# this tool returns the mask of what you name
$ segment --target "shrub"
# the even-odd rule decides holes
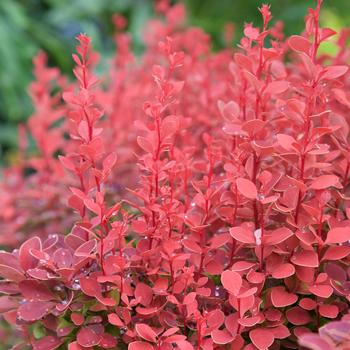
[[[206,349],[278,349],[298,347],[298,336],[306,346],[308,333],[347,313],[350,299],[349,274],[350,233],[348,185],[350,164],[349,151],[349,95],[348,50],[345,45],[349,32],[344,29],[338,40],[339,50],[335,56],[318,55],[319,46],[336,32],[319,26],[320,0],[315,8],[308,11],[304,35],[284,38],[281,25],[270,26],[271,14],[268,5],[261,6],[262,29],[247,23],[238,49],[211,53],[209,37],[199,29],[185,27],[183,5],[167,7],[165,2],[156,9],[167,19],[151,21],[145,34],[146,50],[141,59],[134,58],[130,50],[130,39],[123,31],[125,20],[115,16],[117,52],[108,75],[99,81],[94,72],[99,60],[87,35],[78,35],[77,53],[73,55],[77,83],[69,84],[56,69],[46,67],[44,53],[35,58],[36,81],[30,89],[37,108],[28,125],[39,148],[36,157],[27,156],[25,141],[21,145],[21,157],[17,166],[10,169],[4,183],[3,220],[5,243],[12,244],[21,239],[15,232],[30,236],[16,251],[0,253],[1,297],[1,309],[6,320],[23,331],[23,345],[37,350],[110,348],[135,350]],[[23,176],[29,166],[35,173]]]

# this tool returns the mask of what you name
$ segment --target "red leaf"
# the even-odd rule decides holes
[[[308,312],[298,306],[297,306],[287,310],[286,315],[287,318],[289,322],[293,324],[298,326],[307,324],[312,321],[311,317]]]
[[[290,293],[287,292],[284,287],[273,287],[271,291],[271,298],[272,304],[276,307],[285,307],[293,304],[298,300],[298,296],[296,294]]]
[[[73,323],[77,326],[79,326],[83,324],[85,320],[84,316],[82,314],[78,313],[72,313],[71,315],[71,319]]]
[[[27,301],[19,306],[17,314],[20,319],[31,322],[34,321],[39,320],[49,313],[54,305],[55,304],[50,302],[36,301]]]
[[[183,242],[184,247],[188,249],[188,250],[192,252],[201,254],[202,252],[202,248],[194,241],[189,239],[185,239]]]
[[[145,324],[140,323],[135,325],[135,329],[138,335],[142,338],[148,341],[155,343],[157,342],[157,336],[153,329],[149,326],[146,324]]]
[[[0,267],[0,276],[5,279],[10,281],[17,282],[17,283],[25,279],[25,277],[23,273],[17,269],[13,267],[1,264]]]
[[[335,244],[342,243],[346,242],[350,240],[350,227],[337,227],[339,228],[334,228],[329,231],[325,242],[327,244]]]
[[[311,47],[311,43],[304,37],[302,37],[297,35],[293,35],[289,38],[288,42],[289,46],[295,51],[307,53],[308,55]]]
[[[153,296],[153,292],[152,288],[145,284],[141,282],[139,282],[136,287],[135,290],[135,298],[138,298],[140,303],[141,304],[146,307],[149,306],[152,300]]]
[[[284,92],[288,89],[289,85],[290,84],[286,81],[273,81],[267,85],[267,87],[264,92],[267,94],[279,94]]]
[[[117,155],[113,152],[112,151],[103,161],[103,171],[110,171],[114,166],[117,160]]]
[[[291,264],[289,263],[288,263],[278,266],[278,268],[273,269],[272,273],[272,277],[278,279],[286,278],[291,276],[294,275],[295,271],[295,267]]]
[[[348,70],[348,67],[344,65],[333,65],[335,66],[330,66],[325,68],[322,73],[321,76],[322,79],[326,79],[331,80],[336,79],[340,77],[345,74]]]
[[[123,321],[120,318],[117,314],[113,313],[108,315],[108,319],[109,323],[118,327],[123,327],[124,325]]]
[[[88,296],[94,297],[95,296],[101,293],[101,289],[100,285],[95,278],[86,278],[82,277],[79,281],[80,281],[80,285],[82,292]]]
[[[307,250],[303,250],[296,253],[292,256],[291,261],[293,263],[296,265],[306,267],[318,267],[319,265],[318,256],[316,252]]]
[[[99,346],[105,349],[115,349],[118,343],[115,337],[110,334],[106,333],[104,333],[100,342]]]
[[[253,232],[245,228],[241,227],[232,227],[229,232],[234,239],[239,242],[249,244],[254,244],[255,246],[256,241]]]
[[[333,293],[333,288],[329,285],[316,284],[316,285],[309,286],[309,291],[313,294],[320,297],[325,298],[329,298]]]
[[[295,234],[289,229],[285,227],[282,227],[275,230],[264,237],[264,243],[267,245],[274,245],[279,244],[283,242]]]
[[[50,290],[44,285],[37,281],[33,280],[25,280],[19,283],[19,288],[24,297],[25,298],[29,300],[44,301],[49,301],[54,299],[54,297]]]
[[[257,190],[255,184],[249,180],[244,178],[237,178],[236,182],[237,188],[240,193],[247,198],[252,199],[256,199],[257,197]]]
[[[225,289],[235,296],[239,294],[240,289],[242,285],[242,279],[240,275],[237,272],[229,270],[225,270],[221,275],[221,282]]]
[[[138,144],[145,152],[153,154],[153,148],[152,144],[147,138],[140,136],[137,137],[137,142]]]
[[[254,329],[249,332],[249,336],[255,346],[260,350],[265,350],[269,348],[273,343],[274,342],[274,338],[273,334],[270,330],[262,328],[258,328]]]
[[[331,187],[341,188],[342,187],[339,182],[339,178],[337,176],[333,175],[322,175],[314,180],[310,186],[311,189],[319,190],[324,189]]]
[[[23,270],[27,271],[28,269],[35,268],[37,264],[37,259],[33,257],[30,253],[30,249],[35,249],[40,251],[42,248],[41,240],[37,237],[33,237],[28,240],[22,244],[19,250],[19,262]]]
[[[141,341],[137,341],[130,343],[128,346],[128,350],[154,350],[154,348],[151,344]]]
[[[344,258],[350,255],[350,246],[330,246],[324,254],[321,260],[339,260]]]
[[[101,335],[96,334],[94,330],[90,327],[82,327],[77,334],[77,343],[83,347],[91,347],[95,346],[99,344],[102,338]]]
[[[62,340],[59,339],[53,336],[46,336],[38,340],[36,340],[32,341],[33,350],[54,350],[58,348],[62,343]]]
[[[297,146],[298,144],[294,137],[284,134],[277,134],[277,140],[280,145],[285,149],[289,151],[296,151],[298,150]]]
[[[211,337],[214,343],[217,344],[222,345],[230,343],[234,338],[227,330],[220,330],[216,329],[218,330],[213,330],[211,333]]]
[[[324,304],[319,306],[319,312],[321,316],[333,319],[337,317],[338,315],[339,309],[337,305],[334,305]]]

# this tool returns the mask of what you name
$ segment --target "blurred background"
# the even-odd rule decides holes
[[[103,59],[110,57],[114,48],[112,37],[113,32],[112,15],[116,13],[123,14],[128,20],[128,31],[132,34],[134,42],[133,46],[136,53],[142,53],[142,29],[149,18],[153,16],[153,0],[0,0],[0,166],[8,162],[16,148],[17,138],[17,124],[27,119],[33,110],[27,92],[27,88],[32,79],[32,58],[41,48],[49,54],[50,64],[57,66],[70,77],[72,66],[71,53],[75,45],[75,36],[82,31],[93,37],[94,47],[100,52]],[[286,34],[299,33],[303,27],[303,20],[308,7],[316,5],[314,0],[183,0],[188,11],[188,21],[191,25],[200,26],[212,36],[214,50],[224,46],[223,29],[227,21],[235,24],[235,39],[232,46],[241,38],[244,21],[260,25],[260,19],[257,7],[264,3],[271,4],[274,20],[284,20]],[[322,25],[331,27],[336,30],[350,25],[350,0],[324,0],[322,19]],[[332,50],[332,45],[328,46],[325,50]]]

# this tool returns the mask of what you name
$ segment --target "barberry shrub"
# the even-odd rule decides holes
[[[71,84],[56,68],[48,68],[44,52],[34,59],[36,82],[29,88],[36,109],[27,126],[21,126],[18,163],[6,170],[2,184],[1,219],[1,245],[20,246],[12,252],[0,251],[0,309],[5,319],[20,333],[23,340],[14,349],[55,350],[127,349],[131,350],[294,349],[304,346],[323,350],[349,347],[347,315],[350,299],[350,263],[349,131],[350,87],[348,29],[340,32],[337,40],[338,50],[334,56],[319,53],[320,46],[337,32],[320,26],[319,19],[322,0],[318,0],[316,7],[307,13],[304,33],[285,38],[279,21],[272,27],[270,6],[261,5],[262,29],[246,23],[238,49],[227,48],[215,53],[210,51],[210,39],[201,29],[186,27],[184,7],[180,4],[170,7],[165,0],[157,4],[158,17],[150,22],[144,34],[146,50],[140,59],[133,56],[124,18],[115,15],[117,53],[106,75],[99,78],[94,73],[99,58],[86,35],[79,34],[74,73],[77,81]],[[26,137],[28,129],[36,143],[37,153],[28,155]]]

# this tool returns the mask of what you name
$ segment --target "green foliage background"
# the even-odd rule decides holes
[[[142,52],[142,28],[147,20],[152,16],[153,0],[0,0],[0,164],[4,162],[6,156],[15,150],[17,124],[25,119],[31,114],[32,108],[27,91],[28,85],[32,79],[32,57],[41,48],[49,54],[50,63],[59,67],[64,73],[71,74],[72,65],[71,54],[75,44],[74,37],[80,32],[85,32],[92,36],[95,48],[101,52],[104,59],[109,58],[113,51],[111,15],[115,13],[121,13],[129,19],[128,29],[133,35],[135,52]],[[215,49],[223,45],[222,29],[228,21],[235,23],[235,40],[240,38],[244,22],[260,23],[257,7],[266,2],[271,4],[274,19],[283,20],[287,34],[298,33],[303,29],[303,19],[308,7],[314,6],[315,0],[272,0],[268,1],[250,0],[182,0],[188,9],[190,24],[202,27],[213,37]],[[337,29],[350,25],[350,0],[324,0],[322,23]],[[330,45],[326,50],[333,50]]]

